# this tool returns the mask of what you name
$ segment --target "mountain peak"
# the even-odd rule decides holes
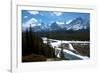
[[[79,17],[75,19],[69,24],[82,24],[83,23],[83,19],[80,17]]]
[[[30,27],[28,25],[30,25],[30,23],[33,29],[35,29],[35,31],[55,31],[55,30],[62,30],[63,29],[67,31],[67,30],[80,30],[80,29],[87,29],[87,27],[90,27],[88,26],[89,25],[89,23],[84,23],[85,21],[80,17],[68,21],[68,23],[67,22],[55,21],[49,24],[46,24],[44,22],[39,23],[38,21],[36,21],[35,19],[30,19],[28,22],[26,22],[26,24],[23,26]],[[88,25],[87,24],[88,24]],[[27,25],[27,26],[26,25]]]

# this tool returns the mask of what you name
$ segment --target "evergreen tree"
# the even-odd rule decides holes
[[[51,47],[49,39],[47,39],[47,44],[44,44],[42,39],[39,35],[38,37],[38,33],[33,31],[33,28],[31,27],[31,23],[30,26],[27,30],[22,32],[22,54],[24,55],[28,55],[34,53],[32,54],[42,55],[49,58],[50,57],[54,57],[55,56],[55,52],[54,48]]]

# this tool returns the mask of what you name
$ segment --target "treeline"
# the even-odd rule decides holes
[[[26,56],[32,54],[45,56],[43,57],[48,58],[55,58],[56,57],[55,54],[55,49],[52,48],[50,44],[46,43],[48,44],[44,44],[42,39],[39,35],[38,37],[38,33],[32,31],[31,25],[30,24],[30,28],[25,31],[22,32],[22,56]]]
[[[49,37],[51,39],[64,40],[74,40],[85,41],[89,41],[90,39],[90,34],[89,30],[80,30],[76,31],[70,30],[68,31],[56,31],[42,32],[38,32],[39,36],[44,37]]]

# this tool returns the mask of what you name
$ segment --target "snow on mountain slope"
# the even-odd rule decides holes
[[[45,31],[43,30],[48,31],[52,31],[64,29],[65,30],[66,28],[66,32],[68,30],[78,30],[85,29],[89,28],[89,21],[85,22],[87,21],[84,21],[81,17],[77,17],[79,18],[72,19],[66,22],[56,21],[53,22],[49,24],[46,24],[42,22],[40,23],[37,19],[33,18],[23,24],[22,25],[23,29],[29,28],[31,23],[31,27],[35,29],[35,31]],[[38,27],[40,28],[37,28]]]

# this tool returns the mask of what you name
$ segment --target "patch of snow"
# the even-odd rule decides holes
[[[59,25],[65,24],[63,23],[65,22],[60,22],[59,21],[55,22]]]
[[[83,28],[84,27],[80,25],[82,24],[77,24],[73,26],[72,29],[74,30],[78,30]]]
[[[68,24],[72,22],[73,20],[74,19],[67,21],[66,24]]]
[[[63,41],[51,39],[48,40],[50,40],[50,44],[55,50],[55,54],[59,59],[60,57],[61,48],[58,47],[62,44],[60,43],[65,43],[69,45],[69,48],[70,50],[64,49],[63,48],[64,56],[70,59],[73,59],[73,56],[75,60],[75,58],[80,59],[89,59],[89,57],[85,56],[83,56],[77,53],[77,54],[71,51],[72,50],[75,51],[76,51],[73,47],[71,43],[89,43],[89,41]],[[45,38],[41,38],[45,41],[48,39],[44,37]],[[52,42],[53,41],[55,42]]]

